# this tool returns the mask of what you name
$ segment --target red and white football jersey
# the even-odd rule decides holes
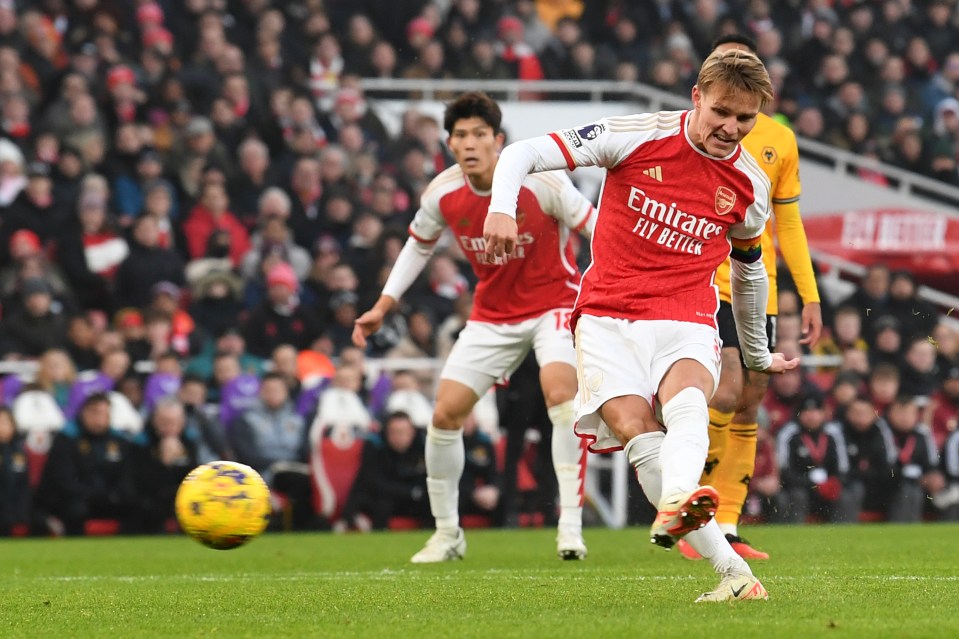
[[[420,206],[409,228],[410,235],[422,243],[436,242],[445,228],[449,227],[478,278],[470,320],[494,323],[517,323],[540,315],[553,308],[572,307],[579,289],[581,275],[576,265],[570,234],[591,223],[594,207],[575,187],[564,171],[536,173],[524,180],[517,206],[518,239],[516,248],[505,264],[490,263],[486,256],[483,228],[492,193],[476,191],[459,166],[454,165],[437,176],[423,193]]]
[[[754,159],[739,146],[728,157],[716,158],[695,147],[688,136],[688,110],[606,118],[591,125],[550,133],[571,168],[595,164],[608,169],[599,204],[597,220],[592,239],[592,264],[585,272],[573,319],[584,314],[639,320],[675,320],[714,325],[719,296],[713,282],[716,269],[730,254],[730,238],[746,240],[760,237],[769,214],[770,183]]]

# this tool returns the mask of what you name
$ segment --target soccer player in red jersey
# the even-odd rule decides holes
[[[442,231],[449,228],[478,278],[471,316],[449,355],[441,374],[426,445],[427,487],[437,531],[411,560],[416,564],[462,559],[467,546],[458,518],[458,486],[464,467],[463,424],[480,397],[499,379],[513,372],[532,348],[540,366],[540,380],[553,427],[552,454],[559,487],[560,509],[556,550],[562,559],[585,559],[586,553],[581,524],[585,449],[574,433],[576,381],[575,358],[569,321],[581,278],[570,241],[571,230],[589,237],[595,218],[593,205],[578,192],[563,170],[526,177],[517,187],[518,239],[508,258],[492,258],[484,246],[483,227],[490,200],[493,174],[504,140],[499,106],[484,93],[473,92],[462,95],[446,107],[444,123],[449,135],[448,145],[458,163],[437,176],[426,189],[409,231],[410,238],[400,254],[374,307],[356,320],[352,341],[362,348],[426,264]]]
[[[493,196],[484,232],[491,257],[513,251],[517,241],[514,217],[519,186],[530,172],[597,164],[608,169],[592,239],[593,262],[585,273],[572,318],[578,360],[577,433],[588,440],[592,451],[624,449],[650,501],[659,507],[650,532],[652,541],[667,548],[684,536],[723,578],[716,590],[701,595],[697,601],[725,601],[767,598],[766,591],[742,558],[735,553],[713,519],[719,497],[711,486],[698,486],[708,447],[708,401],[719,379],[721,346],[715,321],[719,298],[713,282],[715,271],[731,252],[733,305],[744,358],[750,369],[775,374],[800,364],[769,351],[765,330],[768,281],[761,259],[760,238],[769,215],[770,181],[739,143],[752,128],[763,104],[772,97],[772,87],[762,62],[749,52],[733,51],[711,54],[703,64],[692,92],[693,110],[617,117],[513,144],[505,149],[494,173]],[[653,410],[660,406],[665,433]]]

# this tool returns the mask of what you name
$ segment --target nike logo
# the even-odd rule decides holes
[[[734,596],[738,598],[745,588],[747,584],[744,584],[738,588],[731,587],[731,590]]]

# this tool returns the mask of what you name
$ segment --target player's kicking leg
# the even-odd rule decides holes
[[[575,417],[574,400],[576,389],[576,375],[574,366],[561,362],[549,362],[540,368],[540,379],[553,428],[551,448],[553,464],[557,479],[560,505],[560,512],[557,535],[557,554],[563,560],[581,560],[586,558],[587,550],[582,533],[582,510],[586,449],[583,441],[574,432]]]
[[[431,509],[436,522],[436,531],[422,549],[411,558],[412,563],[434,563],[462,559],[467,551],[464,533],[459,524],[458,504],[459,496],[459,484],[465,464],[462,425],[479,398],[474,390],[465,384],[449,379],[440,379],[433,419],[428,428],[425,455],[427,474],[427,486]]]

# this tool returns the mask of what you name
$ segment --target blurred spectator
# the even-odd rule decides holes
[[[99,369],[85,372],[77,376],[76,380],[70,389],[70,393],[64,413],[68,419],[73,419],[88,397],[95,394],[103,394],[114,389],[121,379],[127,375],[131,365],[130,357],[123,349],[118,346],[103,353]]]
[[[308,458],[308,429],[304,418],[296,412],[286,382],[281,374],[270,372],[263,376],[257,401],[233,422],[229,440],[238,461],[251,466],[261,474],[271,488],[286,495],[292,504],[294,527],[303,527],[312,521],[312,489],[306,462]]]
[[[301,305],[298,294],[300,286],[295,273],[290,265],[282,262],[272,267],[266,277],[267,297],[250,314],[242,326],[243,333],[249,352],[260,357],[269,357],[275,347],[281,344],[290,344],[299,349],[306,349],[321,332],[319,322],[311,310]]]
[[[67,338],[68,342],[66,348],[70,358],[78,371],[84,371],[96,368],[100,361],[100,357],[95,348],[96,334],[93,322],[86,314],[72,316],[68,321]]]
[[[24,357],[35,358],[51,348],[64,348],[67,343],[67,320],[62,311],[62,305],[54,303],[51,286],[42,278],[31,278],[24,282],[21,289],[22,308],[13,313],[4,321],[2,331],[3,346],[2,350],[5,355],[15,354]]]
[[[205,116],[194,116],[184,129],[185,139],[173,147],[169,163],[171,167],[176,167],[176,173],[181,187],[189,196],[203,199],[203,186],[198,177],[205,167],[217,167],[228,177],[232,176],[233,165],[225,146],[217,140],[212,122]]]
[[[259,214],[263,214],[263,195],[273,183],[269,147],[257,138],[250,138],[243,141],[238,148],[239,169],[235,178],[231,181],[228,189],[231,202],[238,218],[249,227]],[[285,216],[289,217],[289,204],[287,199]]]
[[[918,398],[925,404],[939,386],[935,346],[929,341],[930,337],[914,337],[905,348],[901,371],[900,393]]]
[[[920,337],[925,338],[931,335],[937,321],[938,313],[933,305],[917,297],[917,286],[913,274],[903,271],[899,271],[892,274],[890,279],[889,296],[886,311],[898,320],[901,328],[901,335],[906,340],[910,340],[914,337]]]
[[[55,436],[36,495],[38,507],[59,520],[68,535],[83,534],[85,521],[92,519],[115,519],[120,521],[122,530],[132,532],[138,530],[139,499],[136,491],[135,476],[136,462],[130,442],[111,427],[110,401],[105,393],[94,393],[84,400],[77,417]]]
[[[32,162],[27,166],[26,174],[27,181],[22,190],[3,212],[3,226],[0,232],[0,257],[5,263],[12,234],[21,229],[29,230],[39,238],[42,246],[46,246],[50,242],[58,237],[68,225],[71,214],[67,203],[58,201],[54,198],[51,170],[50,165],[40,162]]]
[[[834,313],[831,330],[813,346],[812,352],[817,355],[840,355],[850,348],[856,349],[868,353],[868,345],[861,335],[861,317],[857,308],[850,306],[842,306]]]
[[[207,242],[213,232],[218,229],[228,232],[230,237],[229,255],[234,265],[238,265],[250,247],[248,232],[229,210],[229,199],[223,184],[209,181],[200,187],[198,204],[191,210],[183,224],[184,233],[187,239],[187,247],[190,258],[195,259],[202,257],[207,253]]]
[[[77,295],[78,302],[84,308],[94,308],[110,312],[117,308],[114,293],[114,279],[119,266],[129,254],[129,246],[117,231],[107,209],[109,194],[107,183],[103,177],[95,174],[88,174],[83,180],[77,205],[78,231],[65,235],[58,253],[60,263]]]
[[[6,406],[0,406],[0,536],[9,536],[19,527],[29,529],[32,520],[31,499],[25,442],[24,436],[18,433],[18,428],[11,409]]]
[[[214,339],[227,329],[236,326],[242,309],[239,299],[241,280],[231,272],[214,270],[196,280],[193,285],[189,313],[206,340]]]
[[[920,423],[920,412],[914,398],[900,394],[889,408],[886,418],[891,429],[894,446],[893,482],[889,508],[889,520],[896,522],[921,522],[928,495],[935,495],[946,486],[939,468],[939,458],[932,435],[927,425]]]
[[[900,393],[901,375],[898,367],[890,363],[880,363],[873,367],[868,374],[867,385],[867,391],[874,410],[880,414],[884,413],[894,400]]]
[[[306,249],[296,244],[287,223],[290,213],[290,199],[280,188],[272,187],[263,192],[259,204],[258,231],[251,237],[251,249],[243,258],[240,269],[243,276],[248,279],[255,277],[265,256],[275,254],[293,267],[299,279],[303,279],[308,275],[312,261],[310,254]]]
[[[931,426],[934,439],[938,450],[943,450],[944,442],[951,434],[959,428],[959,366],[953,366],[940,371],[940,379],[941,387],[932,397],[930,404]]]
[[[841,432],[833,425],[827,426],[823,397],[817,393],[804,396],[798,407],[796,420],[784,426],[777,436],[778,459],[783,487],[780,508],[785,515],[785,522],[804,523],[810,515],[832,523],[848,520],[849,515],[843,508],[843,485],[849,470],[849,460]]]
[[[433,410],[432,402],[428,396],[422,392],[422,385],[420,379],[410,371],[398,371],[393,374],[390,394],[386,400],[385,409],[386,413],[402,412],[408,415],[415,425],[419,428],[427,428],[431,421]]]
[[[827,410],[831,420],[843,420],[850,405],[860,394],[864,394],[865,386],[862,378],[859,374],[847,371],[839,374],[834,379],[826,400]]]
[[[162,159],[157,151],[152,148],[146,147],[141,149],[135,158],[135,168],[133,174],[122,174],[114,183],[114,195],[117,213],[120,217],[120,223],[126,227],[144,209],[147,187],[163,176],[164,168]]]
[[[169,281],[162,281],[153,285],[150,290],[150,302],[144,309],[144,314],[149,334],[150,325],[158,319],[163,319],[167,324],[165,336],[165,344],[158,343],[156,339],[157,335],[147,335],[148,340],[151,340],[151,348],[161,352],[170,349],[183,356],[194,354],[198,352],[201,346],[201,336],[196,329],[195,323],[188,313],[179,306],[183,292],[177,284]]]
[[[66,351],[58,349],[53,349],[45,352],[39,358],[35,381],[36,388],[47,392],[53,397],[60,409],[65,409],[68,403],[71,388],[76,379],[76,371],[72,360]]]
[[[197,454],[199,463],[205,463],[218,460],[233,460],[234,456],[221,423],[213,416],[207,401],[207,385],[205,380],[197,375],[183,375],[180,387],[176,395],[184,408],[186,423],[185,428],[198,442]]]
[[[899,366],[901,361],[903,338],[900,322],[889,314],[877,319],[872,326],[874,335],[869,352],[869,363],[872,368],[884,363]]]
[[[844,438],[849,459],[849,473],[846,480],[845,489],[850,509],[849,517],[852,522],[859,521],[863,513],[873,516],[884,516],[888,508],[891,485],[892,466],[895,460],[895,447],[889,427],[883,418],[878,417],[868,397],[858,394],[851,402],[838,420]]]
[[[429,503],[426,490],[425,433],[416,427],[405,413],[393,413],[385,418],[381,435],[371,435],[363,448],[363,456],[359,471],[343,512],[342,519],[350,526],[362,530],[385,529],[391,517],[404,517],[413,518],[424,525],[430,516]]]
[[[199,463],[197,442],[186,428],[187,421],[184,406],[176,398],[168,397],[160,400],[155,406],[143,432],[137,438],[137,451],[136,476],[140,505],[144,514],[144,531],[149,532],[162,532],[167,521],[174,517],[174,503],[177,490],[184,477]]]
[[[840,306],[849,306],[858,309],[862,320],[863,336],[869,343],[873,343],[875,332],[873,328],[873,323],[884,314],[889,298],[890,272],[887,266],[880,264],[874,264],[868,268],[864,277],[856,291],[842,302]]]
[[[461,515],[484,515],[494,521],[498,509],[501,490],[501,479],[497,464],[497,458],[493,442],[488,435],[479,430],[476,420],[471,416],[464,423],[463,431],[465,455],[465,464],[459,487],[460,498],[459,511]]]
[[[45,280],[50,286],[54,299],[63,302],[73,301],[73,295],[61,270],[57,265],[49,261],[36,234],[26,229],[22,229],[10,235],[9,254],[11,259],[9,263],[0,268],[0,302],[8,312],[17,306],[19,289],[25,279],[39,277]]]
[[[944,519],[951,521],[959,521],[959,431],[954,431],[948,438],[943,447],[942,457],[943,463],[943,471],[945,475],[946,487],[934,497],[934,504],[944,512]]]
[[[118,268],[115,279],[115,296],[119,306],[146,307],[151,299],[151,292],[154,286],[161,282],[168,282],[178,285],[184,284],[184,265],[178,253],[171,249],[162,247],[160,243],[160,229],[156,219],[151,216],[144,216],[134,222],[130,253]]]

